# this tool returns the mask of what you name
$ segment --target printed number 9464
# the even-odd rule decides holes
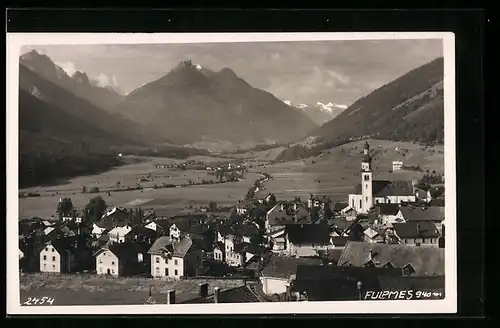
[[[47,297],[43,297],[39,298],[35,297],[28,297],[28,298],[24,303],[23,301],[23,305],[29,305],[27,306],[34,305],[53,305],[54,299],[55,298]]]

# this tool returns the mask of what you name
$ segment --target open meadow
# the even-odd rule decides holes
[[[144,158],[142,162],[125,165],[97,175],[93,175],[77,177],[59,185],[28,188],[19,191],[38,193],[40,197],[19,198],[19,217],[50,217],[54,214],[60,198],[69,197],[77,208],[82,208],[88,203],[90,199],[99,195],[105,200],[108,206],[140,206],[144,208],[156,208],[180,210],[190,206],[206,206],[210,201],[214,201],[219,205],[226,206],[233,205],[247,193],[249,187],[261,176],[257,173],[249,172],[245,174],[244,179],[234,182],[218,184],[190,185],[183,187],[154,189],[153,185],[170,184],[179,185],[192,183],[199,183],[203,180],[210,180],[215,181],[216,177],[203,170],[182,170],[167,168],[156,168],[155,164],[163,164],[180,163],[185,161],[166,158]],[[224,162],[228,159],[197,156],[189,159],[207,163]],[[109,191],[118,188],[137,187],[139,184],[143,190]],[[88,191],[93,187],[99,188],[99,193],[82,193],[84,185]],[[151,175],[150,181],[138,181],[142,178]]]
[[[239,287],[244,284],[243,280],[199,279],[169,281],[158,279],[149,279],[140,277],[134,278],[96,276],[86,275],[60,275],[38,274],[27,274],[20,277],[21,304],[34,297],[40,299],[45,296],[54,300],[53,305],[126,305],[143,304],[149,296],[149,291],[151,287],[151,295],[159,298],[166,296],[166,292],[172,289],[176,291],[176,301],[179,302],[198,297],[200,283],[208,283],[209,292],[213,292],[214,286],[223,289]]]
[[[274,193],[278,199],[292,199],[297,196],[305,199],[311,194],[318,196],[327,196],[336,201],[347,201],[348,194],[354,191],[354,186],[360,182],[360,166],[365,141],[358,141],[324,151],[321,155],[302,160],[266,165],[260,170],[270,174],[273,178],[265,184],[259,195],[264,195],[270,192]],[[374,179],[401,180],[411,180],[422,176],[427,172],[444,173],[444,147],[440,146],[424,148],[410,142],[397,142],[381,140],[370,140],[371,153],[373,160]],[[407,166],[418,166],[423,171],[404,170],[392,172],[392,162],[396,160],[401,160]]]

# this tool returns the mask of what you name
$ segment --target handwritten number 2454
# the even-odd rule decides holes
[[[29,297],[28,300],[23,303],[25,305],[44,305],[42,304],[52,305],[54,301],[54,299],[49,297],[42,297],[41,299],[34,297]]]

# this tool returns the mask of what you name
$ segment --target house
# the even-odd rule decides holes
[[[346,236],[332,236],[330,237],[331,245],[332,245],[330,249],[329,247],[328,250],[333,249],[343,249],[347,243],[348,239],[348,237]]]
[[[286,225],[301,224],[306,224],[311,223],[311,217],[308,211],[303,208],[304,207],[299,207],[297,203],[293,203],[292,205],[281,202],[269,210],[266,215],[265,228],[266,232],[268,235],[276,231],[283,229]]]
[[[132,227],[127,224],[128,225],[120,226],[114,228],[108,232],[109,240],[112,243],[121,243],[125,242],[126,238],[126,235],[129,234],[132,229]]]
[[[166,218],[162,218],[154,221],[152,221],[144,225],[144,227],[151,230],[156,231],[158,236],[163,236],[171,234],[169,229],[172,224],[172,220]]]
[[[402,161],[397,160],[392,162],[392,170],[395,171],[400,171],[403,167],[403,161]]]
[[[412,222],[417,223],[426,222],[430,222],[434,224],[440,233],[442,229],[442,224],[445,218],[445,207],[429,207],[424,205],[417,207],[413,206],[401,207],[401,215],[404,219],[405,222]]]
[[[129,276],[138,272],[139,264],[143,259],[144,256],[136,243],[127,241],[127,242],[108,244],[97,251],[94,255],[96,262],[96,270],[97,274],[102,275],[125,276]]]
[[[415,193],[416,201],[428,203],[431,199],[430,194],[430,192],[422,189],[416,188],[415,189]]]
[[[381,224],[385,226],[391,227],[393,223],[401,223],[405,222],[404,218],[400,210],[401,206],[398,204],[384,203],[376,204],[376,208],[378,217],[377,221]]]
[[[318,224],[287,225],[285,229],[286,237],[286,249],[289,256],[305,257],[316,256],[318,250],[327,250],[333,248],[330,239],[330,228],[327,224],[322,223]]]
[[[121,224],[128,221],[129,217],[128,211],[124,208],[120,207],[113,207],[113,208],[107,211],[102,215],[101,220],[102,221],[114,222],[118,224]]]
[[[222,262],[225,262],[225,244],[222,242],[219,241],[215,243],[213,251],[213,256],[214,260]]]
[[[385,241],[385,232],[383,231],[377,231],[370,227],[365,230],[364,231],[364,241],[368,243],[384,243]]]
[[[352,221],[356,219],[357,214],[355,209],[350,206],[348,206],[339,211],[339,216],[344,218],[348,221]]]
[[[157,236],[157,232],[153,230],[143,227],[134,227],[124,236],[125,240],[132,241],[136,242],[136,243],[152,245]]]
[[[375,243],[355,242],[349,241],[341,255],[337,265],[339,266],[368,267],[382,267],[403,269],[403,274],[410,276],[442,276],[445,272],[444,249],[440,248],[424,247],[417,247],[400,244],[383,244]]]
[[[398,243],[407,245],[427,247],[439,247],[439,240],[440,234],[435,225],[431,222],[409,222],[405,223],[397,223],[393,224],[393,230],[389,232],[389,238]]]
[[[354,193],[349,195],[349,205],[356,210],[356,212],[365,214],[369,212],[374,205],[378,203],[392,203],[399,204],[403,202],[415,202],[415,198],[412,181],[399,181],[377,180],[373,180],[372,159],[369,153],[369,146],[366,142],[364,149],[364,155],[361,164],[361,183],[357,185]]]
[[[218,287],[215,287],[213,293],[208,293],[208,283],[199,285],[201,289],[200,297],[186,301],[180,303],[183,304],[191,304],[214,303],[248,303],[267,302],[267,300],[256,292],[252,285],[245,285],[238,287],[227,289],[222,289]]]
[[[262,271],[260,277],[260,281],[262,285],[263,292],[267,295],[282,294],[286,292],[287,286],[290,282],[292,276],[296,274],[297,268],[300,265],[319,265],[322,263],[320,259],[302,258],[297,258],[272,255]]]
[[[81,223],[82,221],[82,217],[80,216],[71,217],[73,216],[69,217],[62,217],[62,221],[65,222],[70,222]]]
[[[338,301],[363,300],[367,291],[374,292],[381,291],[380,285],[377,279],[378,276],[398,277],[402,276],[402,270],[395,268],[382,268],[374,267],[370,268],[350,267],[342,267],[330,265],[299,265],[297,269],[296,279],[291,282],[290,291],[291,300],[298,301]]]
[[[174,239],[180,239],[186,236],[188,236],[193,239],[202,239],[204,234],[207,230],[206,226],[202,225],[202,220],[207,218],[206,215],[196,216],[192,216],[176,217],[170,219],[172,223],[169,228],[169,236]]]
[[[268,235],[268,241],[272,252],[282,252],[286,250],[287,243],[286,240],[286,235],[285,228],[281,228],[283,229],[277,230]]]
[[[98,225],[95,223],[93,223],[91,234],[96,238],[100,238],[101,236],[107,229],[106,227]]]
[[[74,251],[73,246],[70,240],[63,238],[57,240],[52,240],[46,243],[44,248],[40,251],[39,255],[40,259],[40,271],[50,273],[69,273],[74,271],[75,264],[76,260]]]
[[[230,234],[226,236],[224,244],[225,246],[225,262],[230,266],[238,267],[242,267],[246,261],[245,255],[243,251],[243,247],[242,246],[244,243],[241,237],[236,235]]]
[[[202,264],[202,255],[201,248],[189,237],[184,237],[179,240],[168,236],[164,236],[156,240],[147,253],[151,255],[151,275],[156,278],[167,278],[179,279],[183,277],[196,276],[201,268]]]

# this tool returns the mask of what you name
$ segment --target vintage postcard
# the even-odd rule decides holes
[[[456,313],[457,306],[455,132],[455,50],[453,33],[395,33],[115,34],[7,34],[7,278],[8,314],[152,314],[327,313]]]

